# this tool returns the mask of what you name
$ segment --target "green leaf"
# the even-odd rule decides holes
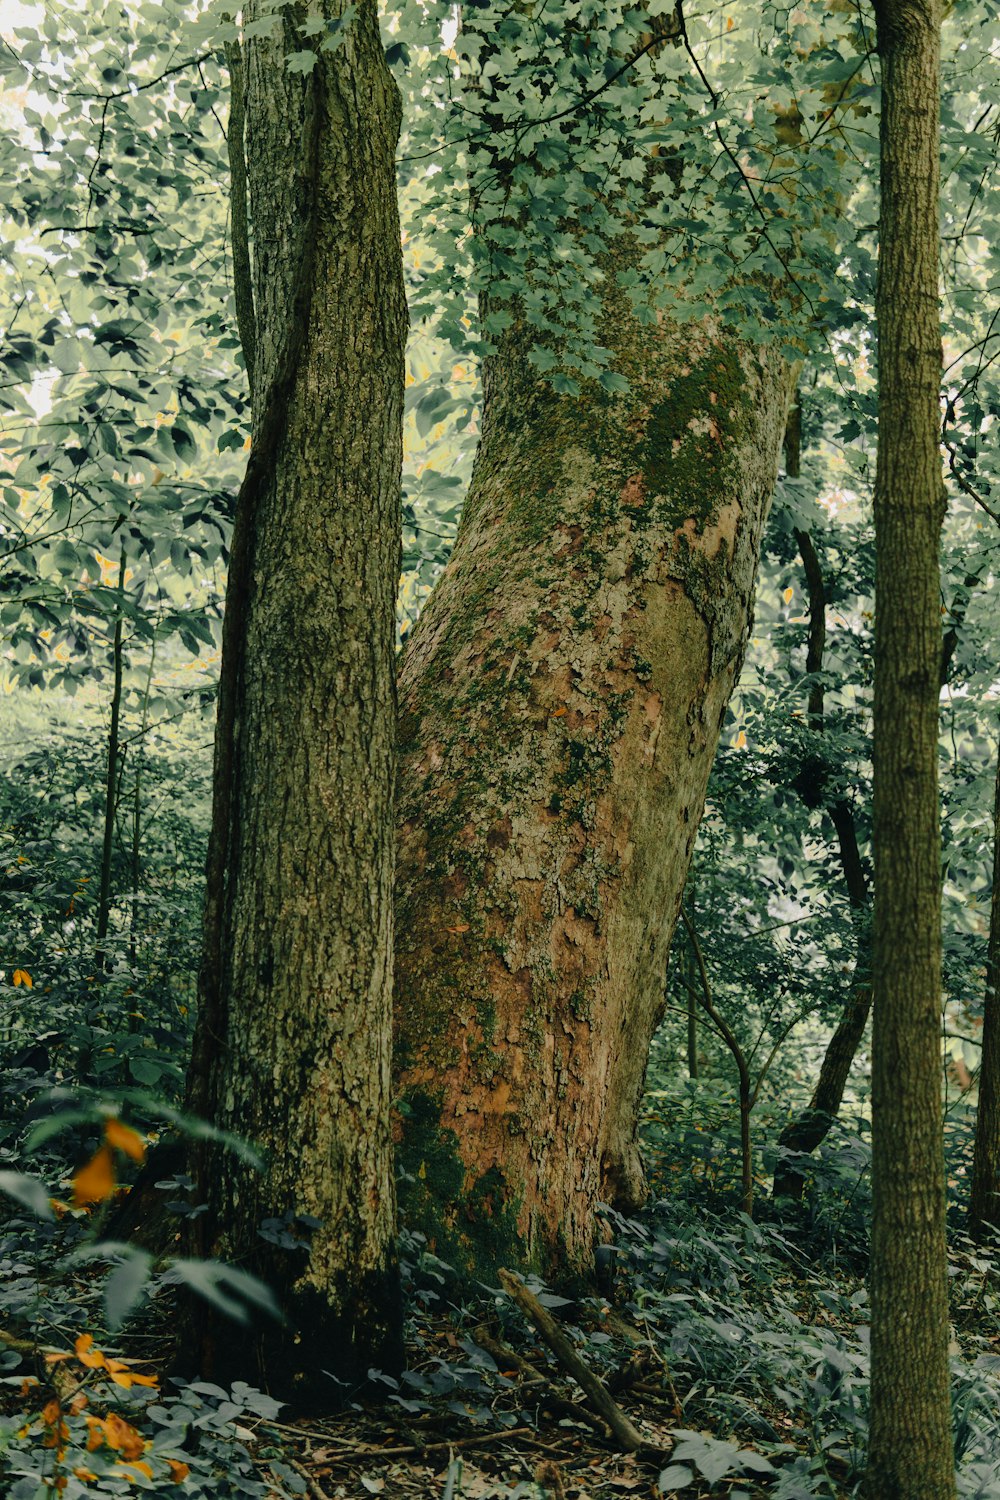
[[[50,1220],[54,1217],[49,1194],[43,1183],[38,1179],[25,1174],[8,1171],[0,1171],[0,1191],[12,1198],[40,1218]]]
[[[312,73],[318,61],[318,54],[308,49],[304,49],[289,54],[286,61],[289,72],[308,76]]]
[[[683,1489],[692,1483],[694,1476],[691,1469],[679,1464],[674,1464],[660,1472],[658,1483],[658,1487],[661,1493],[674,1492]]]
[[[138,1247],[129,1247],[128,1252],[108,1276],[104,1288],[105,1310],[109,1329],[115,1331],[120,1328],[137,1305],[148,1282],[153,1264],[153,1256]]]
[[[270,1289],[254,1276],[216,1261],[206,1261],[179,1259],[171,1262],[169,1280],[183,1284],[235,1321],[244,1324],[248,1323],[250,1308],[255,1308],[278,1321],[282,1321],[282,1314]]]

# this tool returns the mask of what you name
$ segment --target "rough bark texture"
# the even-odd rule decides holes
[[[941,652],[939,546],[944,499],[939,442],[938,174],[940,10],[937,0],[875,0],[882,69],[880,262],[878,291],[879,445],[875,492],[876,580],[873,845],[875,854],[873,1093],[872,1367],[870,1435],[866,1495],[873,1500],[950,1500],[956,1494],[949,1393],[944,1174],[941,1119],[940,1028],[941,1001],[940,860],[937,777],[939,677]]]
[[[263,1275],[279,1295],[290,1321],[239,1338],[231,1325],[207,1328],[202,1353],[216,1375],[232,1371],[297,1399],[329,1401],[335,1392],[321,1371],[355,1382],[373,1364],[392,1368],[401,1355],[389,1101],[393,847],[394,599],[399,567],[399,490],[405,310],[393,163],[401,110],[382,50],[373,0],[362,0],[337,52],[325,54],[308,80],[287,70],[286,53],[301,49],[303,13],[286,11],[280,38],[250,42],[247,58],[248,159],[255,258],[256,324],[254,456],[238,507],[227,603],[202,997],[190,1099],[216,1123],[263,1147],[269,1165],[258,1175],[233,1154],[217,1152],[203,1168],[207,1251]],[[268,9],[259,3],[245,11],[249,22]],[[340,4],[312,8],[334,18]]]
[[[1000,762],[998,762],[994,816],[994,861],[990,927],[987,960],[981,1064],[978,1079],[978,1101],[974,1160],[969,1215],[969,1231],[977,1238],[984,1238],[992,1231],[1000,1229],[1000,1006],[996,989],[1000,978]]]
[[[662,1011],[664,969],[721,721],[745,651],[758,559],[790,393],[789,372],[779,359],[742,346],[711,324],[640,327],[618,306],[603,335],[632,386],[628,396],[560,397],[537,378],[514,342],[486,368],[481,446],[453,557],[415,630],[401,670],[396,1035],[407,1212],[448,1256],[487,1275],[494,1264],[536,1264],[565,1275],[590,1270],[598,1200],[634,1207],[645,1193],[634,1133],[650,1038]]]

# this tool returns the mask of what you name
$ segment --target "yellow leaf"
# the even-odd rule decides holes
[[[740,730],[737,736],[735,743],[736,747],[742,749],[747,747],[747,737],[745,731]]]
[[[30,990],[33,986],[33,982],[29,973],[22,969],[14,969],[12,978],[14,987],[23,985]]]
[[[109,1117],[105,1123],[105,1140],[109,1146],[119,1149],[135,1161],[141,1163],[145,1156],[145,1141],[141,1135],[116,1117]]]
[[[786,604],[790,603],[793,597],[794,591],[793,587],[788,587],[783,592],[783,598]]]
[[[112,1149],[106,1145],[100,1148],[86,1165],[79,1169],[73,1178],[73,1200],[75,1208],[105,1201],[113,1194],[115,1183],[115,1178]]]

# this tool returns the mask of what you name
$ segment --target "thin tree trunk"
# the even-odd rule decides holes
[[[120,719],[123,684],[123,602],[125,586],[126,555],[123,543],[120,556],[118,587],[118,604],[116,610],[112,649],[113,681],[106,763],[104,816],[96,936],[99,947],[96,958],[98,968],[103,968],[106,956],[103,945],[109,931],[114,832],[118,793],[120,742]]]
[[[955,1488],[948,1367],[949,1336],[940,1064],[941,966],[940,846],[937,777],[941,643],[939,545],[945,502],[939,447],[941,349],[938,294],[938,187],[941,11],[937,0],[876,0],[878,48],[882,66],[880,256],[878,290],[879,447],[875,489],[876,591],[874,710],[873,1165],[871,1408],[866,1495],[874,1500],[954,1500]]]
[[[838,796],[827,808],[837,834],[841,867],[851,908],[857,915],[859,950],[843,1013],[826,1049],[817,1082],[808,1106],[784,1128],[779,1137],[779,1156],[774,1173],[773,1196],[802,1199],[806,1177],[802,1158],[817,1149],[825,1139],[839,1111],[850,1070],[867,1024],[872,1001],[870,940],[865,919],[869,904],[868,884],[860,854],[853,811],[848,801]],[[825,728],[825,697],[822,676],[826,636],[826,592],[821,563],[809,533],[795,531],[806,577],[810,622],[806,666],[810,681],[808,708],[809,726],[816,733]],[[817,806],[823,799],[824,766],[812,771],[807,769],[796,779],[807,806]],[[796,473],[798,460],[798,441],[796,437]]]
[[[415,629],[401,669],[396,1034],[406,1212],[445,1256],[486,1276],[498,1264],[534,1264],[564,1276],[590,1272],[597,1202],[633,1207],[645,1196],[635,1130],[651,1035],[662,1013],[665,966],[722,718],[741,664],[751,617],[760,539],[770,500],[790,392],[789,371],[777,357],[741,345],[715,323],[640,326],[621,302],[608,308],[602,337],[632,389],[621,397],[590,389],[579,400],[556,395],[528,364],[515,338],[485,368],[482,434],[471,487],[450,564]]]
[[[976,1239],[983,1239],[1000,1227],[1000,1004],[996,993],[1000,973],[1000,759],[998,761],[994,814],[994,862],[990,925],[987,959],[981,1063],[978,1078],[978,1101],[974,1158],[969,1213],[969,1230]]]
[[[237,507],[226,607],[200,1007],[189,1093],[191,1108],[264,1148],[268,1168],[259,1175],[231,1152],[198,1157],[201,1191],[209,1204],[200,1248],[262,1275],[276,1291],[289,1321],[245,1334],[206,1317],[200,1346],[205,1369],[260,1381],[303,1404],[337,1399],[326,1372],[355,1385],[372,1365],[391,1370],[401,1358],[400,1302],[394,1244],[394,1191],[389,1121],[393,842],[394,608],[400,556],[399,499],[405,308],[393,162],[401,109],[382,51],[374,0],[360,0],[335,52],[321,54],[307,80],[287,67],[287,54],[302,50],[301,12],[286,13],[280,40],[255,39],[247,47],[246,89],[256,304],[254,446]],[[319,9],[332,21],[345,7],[329,1]],[[269,10],[258,3],[245,11],[248,23]]]

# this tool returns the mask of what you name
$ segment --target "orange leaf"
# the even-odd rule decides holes
[[[109,1146],[119,1149],[135,1161],[141,1163],[145,1156],[145,1141],[139,1133],[115,1117],[109,1117],[105,1123],[105,1140]]]
[[[167,1466],[170,1471],[172,1482],[177,1483],[182,1483],[188,1476],[190,1472],[190,1468],[187,1464],[180,1461],[168,1458],[166,1461]]]
[[[14,987],[18,987],[22,984],[30,990],[33,986],[33,982],[31,976],[27,971],[18,968],[13,971],[12,980]]]
[[[131,1461],[140,1457],[145,1450],[146,1444],[140,1433],[115,1413],[111,1412],[103,1421],[104,1436],[109,1447],[120,1451],[126,1461]]]
[[[83,1467],[76,1467],[73,1472],[75,1477],[79,1479],[83,1482],[96,1482],[98,1477],[96,1473]]]
[[[87,1368],[104,1368],[107,1364],[104,1354],[98,1350],[92,1350],[93,1336],[89,1334],[85,1334],[78,1337],[75,1343],[75,1349],[78,1360]]]
[[[466,932],[470,930],[470,924],[466,923],[460,923],[455,925],[447,927],[446,929],[449,933],[458,934]]]
[[[123,1467],[129,1467],[142,1473],[152,1481],[153,1475],[153,1471],[150,1465],[144,1461],[134,1461],[130,1464],[125,1464],[123,1460],[116,1461]]]
[[[73,1201],[76,1208],[105,1201],[112,1195],[115,1183],[112,1149],[106,1145],[100,1148],[86,1165],[79,1169],[73,1178]]]

